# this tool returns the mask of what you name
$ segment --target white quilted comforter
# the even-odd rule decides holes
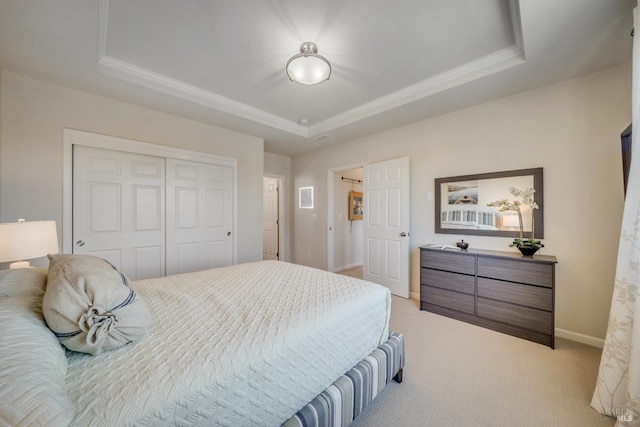
[[[391,303],[389,291],[378,285],[305,267],[274,261],[262,261],[188,274],[134,282],[134,287],[150,308],[155,322],[146,337],[133,344],[96,356],[68,352],[67,391],[77,410],[72,426],[164,425],[277,426],[289,418],[301,407],[387,339]]]

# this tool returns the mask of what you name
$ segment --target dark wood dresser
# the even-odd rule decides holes
[[[541,256],[525,257],[515,252],[479,250],[442,249],[436,246],[421,246],[420,301],[421,309],[543,344],[554,348],[554,309],[555,265],[557,261],[554,256]]]

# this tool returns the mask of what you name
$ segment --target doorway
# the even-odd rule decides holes
[[[352,183],[346,180],[342,180],[342,176],[362,180],[362,173],[364,164],[354,164],[327,170],[327,216],[328,220],[327,245],[327,270],[331,272],[345,271],[351,268],[361,268],[363,263],[362,256],[363,241],[362,237],[356,242],[351,242],[351,239],[343,239],[353,235],[343,236],[353,230],[352,223],[356,223],[355,228],[357,233],[359,228],[361,229],[363,221],[359,220],[349,221],[349,194],[352,189]],[[351,259],[358,259],[359,252],[359,264],[355,261],[344,261],[344,252],[349,252]],[[362,185],[353,185],[353,191],[362,192]],[[356,264],[350,267],[349,264]],[[345,244],[349,245],[345,249]]]
[[[340,220],[341,201],[336,202],[336,176],[350,170],[361,168],[363,172],[362,199],[364,203],[363,218],[363,236],[361,242],[363,279],[388,287],[394,295],[409,299],[410,291],[409,253],[410,249],[409,229],[410,225],[410,202],[409,198],[410,170],[409,158],[405,157],[376,163],[359,164],[327,170],[327,271],[334,272],[344,266],[336,265],[335,255],[337,238],[336,227]]]
[[[334,249],[333,253],[334,261],[334,271],[356,277],[362,278],[363,252],[363,226],[362,213],[363,168],[359,167],[334,174]]]
[[[284,202],[281,189],[283,188],[283,177],[279,176],[263,176],[263,260],[278,260],[282,259],[282,248],[284,224],[282,224],[281,217]]]

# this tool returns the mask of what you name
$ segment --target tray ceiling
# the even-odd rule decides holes
[[[267,151],[292,155],[362,136],[556,81],[620,64],[630,59],[631,0],[532,1],[500,0],[399,1],[365,0],[301,2],[294,0],[212,2],[208,0],[170,1],[144,0],[48,1],[26,0],[0,4],[0,67],[262,137]],[[289,81],[283,67],[304,41],[312,41],[333,66],[331,80],[316,86],[304,86]]]

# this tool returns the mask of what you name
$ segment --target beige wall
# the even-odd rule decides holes
[[[261,240],[256,241],[256,236],[262,236],[261,229],[263,158],[263,140],[258,138],[126,103],[59,86],[7,72],[1,74],[0,161],[0,222],[11,222],[23,217],[28,220],[55,219],[60,229],[62,224],[63,154],[63,128],[70,128],[235,158],[238,162],[237,176],[238,180],[238,262],[259,260],[262,256]]]
[[[292,216],[291,212],[292,202],[291,158],[285,156],[264,152],[264,171],[265,175],[275,176],[279,176],[283,177],[283,187],[280,196],[284,198],[284,212],[281,213],[281,224],[283,228],[283,238],[284,242],[281,246],[282,252],[280,259],[284,261],[291,261],[291,242]]]
[[[295,190],[301,186],[315,186],[315,207],[313,211],[294,209],[294,261],[319,268],[326,268],[326,179],[328,169],[407,156],[411,162],[411,291],[415,297],[419,291],[419,246],[430,243],[452,244],[462,238],[475,248],[508,250],[509,238],[438,234],[434,233],[434,203],[427,200],[427,193],[434,191],[434,178],[536,167],[544,167],[545,247],[541,253],[557,256],[556,327],[577,338],[583,336],[601,338],[605,336],[615,270],[617,246],[623,205],[620,134],[631,121],[631,66],[626,64],[599,73],[562,82],[406,126],[294,158],[292,170]]]

